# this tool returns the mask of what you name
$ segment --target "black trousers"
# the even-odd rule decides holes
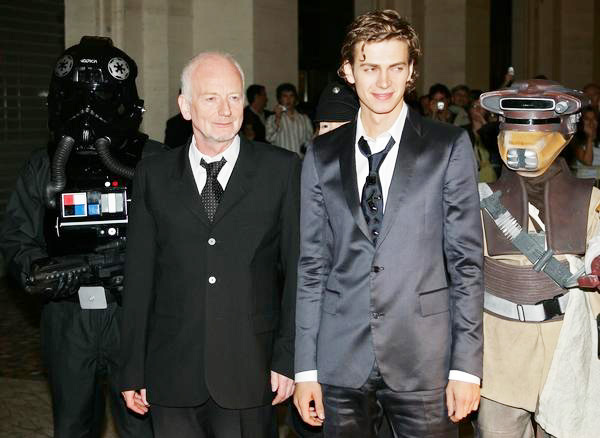
[[[277,436],[274,412],[273,406],[269,405],[246,409],[229,409],[223,408],[216,404],[211,397],[207,402],[201,405],[192,407],[167,407],[154,404],[150,408],[153,425],[156,438],[272,438]]]
[[[444,388],[429,391],[407,392],[394,392],[385,384],[376,362],[366,382],[360,389],[345,388],[322,384],[324,398],[325,418],[323,428],[324,438],[376,438],[385,415],[396,437],[403,438],[449,438],[458,436],[458,427],[448,419]]]
[[[110,303],[107,309],[95,310],[82,310],[77,302],[48,302],[42,310],[41,329],[42,353],[44,364],[48,372],[48,378],[51,391],[55,438],[86,437],[94,438],[100,436],[104,418],[105,397],[104,392],[105,382],[108,386],[109,398],[116,429],[121,438],[149,438],[153,436],[150,418],[139,416],[126,408],[118,387],[117,376],[120,339],[119,327],[120,307],[115,303]]]

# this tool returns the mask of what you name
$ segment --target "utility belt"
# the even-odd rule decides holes
[[[484,297],[484,310],[500,317],[523,322],[538,322],[562,320],[568,301],[569,292],[560,287],[544,273],[536,271],[530,266],[511,265],[486,257],[484,263],[485,292]],[[560,262],[567,268],[568,262]]]

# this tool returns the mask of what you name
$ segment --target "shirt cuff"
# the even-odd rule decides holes
[[[454,370],[450,370],[448,379],[451,380],[460,381],[480,385],[481,381],[479,377],[473,375],[462,371]]]
[[[301,372],[295,374],[295,383],[306,382],[317,382],[318,380],[318,374],[317,370],[310,370]]]

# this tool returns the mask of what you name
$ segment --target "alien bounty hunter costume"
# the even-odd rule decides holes
[[[510,437],[534,437],[529,414],[536,412],[536,420],[546,433],[561,438],[582,438],[596,436],[600,426],[600,362],[598,358],[595,316],[600,310],[600,294],[577,289],[577,278],[583,274],[584,256],[588,262],[600,252],[594,238],[600,231],[600,191],[593,187],[593,181],[573,177],[563,158],[556,158],[573,136],[585,96],[551,81],[531,80],[514,83],[510,88],[482,94],[481,101],[484,108],[500,115],[501,124],[498,142],[501,157],[506,165],[499,180],[491,184],[479,184],[485,241],[484,369],[482,383],[482,397],[478,422],[481,438]]]
[[[135,62],[112,44],[109,38],[83,37],[80,43],[66,50],[58,60],[51,79],[48,100],[50,139],[48,148],[34,153],[25,166],[7,205],[6,216],[0,235],[0,247],[8,263],[9,274],[29,293],[41,294],[44,302],[41,321],[42,354],[51,390],[55,437],[97,437],[101,432],[105,400],[102,388],[102,377],[107,376],[113,415],[119,437],[152,437],[150,421],[128,411],[119,392],[115,374],[118,368],[120,307],[119,296],[122,285],[129,188],[136,164],[142,156],[163,148],[138,131],[142,119],[143,101],[139,99],[135,83],[137,68]]]

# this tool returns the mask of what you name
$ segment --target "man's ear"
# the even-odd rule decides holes
[[[352,85],[355,84],[355,79],[353,73],[352,67],[349,61],[347,60],[343,63],[342,68],[345,76],[345,80]]]
[[[182,93],[178,97],[178,104],[182,115],[185,120],[191,120],[190,104],[188,100],[187,100]]]

